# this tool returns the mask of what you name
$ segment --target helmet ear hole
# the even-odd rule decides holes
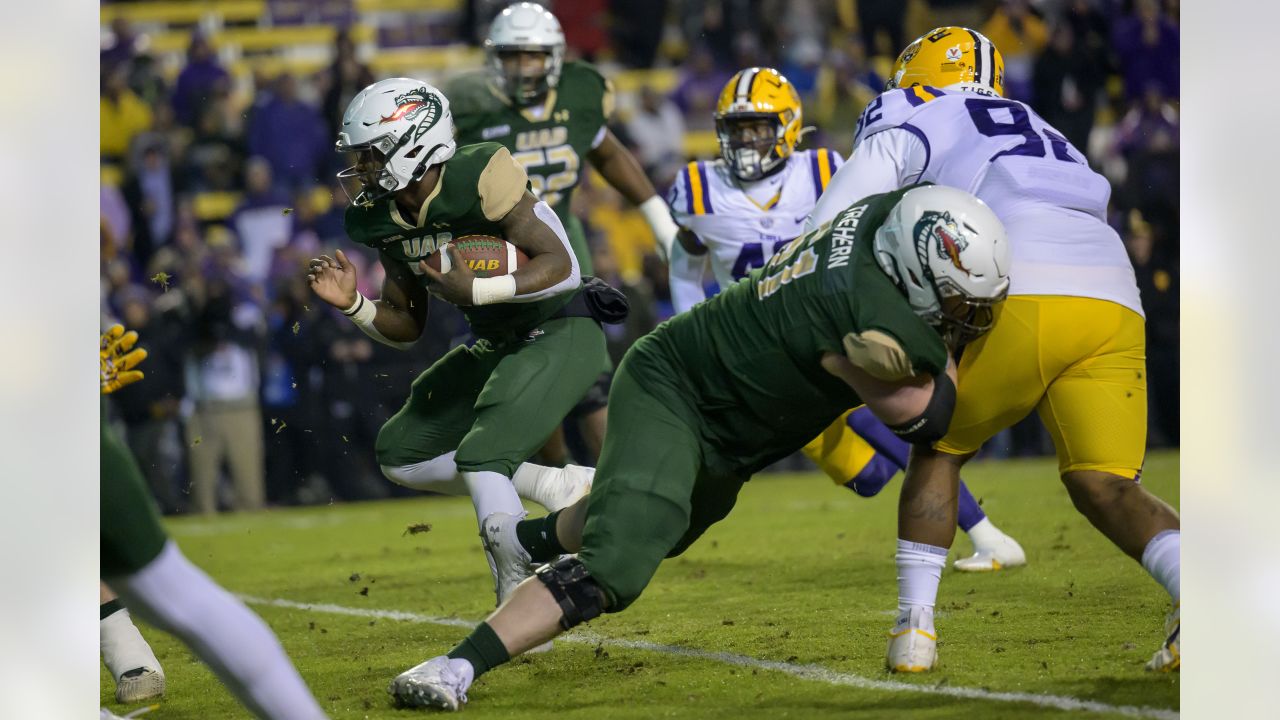
[[[413,159],[418,156],[425,146],[423,145],[417,145],[409,152],[405,156],[406,159]]]

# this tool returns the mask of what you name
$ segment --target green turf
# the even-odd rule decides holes
[[[941,668],[928,675],[902,678],[883,671],[883,652],[897,596],[893,563],[897,480],[873,500],[860,498],[816,475],[763,475],[747,485],[732,516],[712,530],[683,557],[666,562],[641,600],[623,614],[602,617],[588,628],[602,636],[734,653],[767,660],[816,665],[870,679],[1068,696],[1119,706],[1178,709],[1179,677],[1145,673],[1142,665],[1159,644],[1167,597],[1136,563],[1120,554],[1074,511],[1049,460],[974,463],[965,476],[995,523],[1019,539],[1029,555],[1029,567],[984,575],[944,573],[938,622]],[[168,525],[187,555],[230,590],[247,595],[475,620],[492,608],[492,585],[467,499],[425,498],[174,521]],[[519,660],[482,678],[471,690],[467,715],[478,718],[672,718],[1016,718],[1069,713],[1016,703],[841,686],[702,659],[613,647],[562,643],[551,653]],[[466,632],[449,626],[254,606],[276,633],[332,718],[405,718],[416,713],[394,709],[384,688],[397,672],[451,648]],[[160,719],[238,718],[247,716],[184,647],[150,628],[143,629],[166,670],[169,692],[155,716]],[[1177,507],[1178,455],[1166,453],[1150,456],[1143,483]],[[102,703],[114,709],[111,678],[102,671]],[[405,534],[415,523],[430,523],[430,532]],[[968,539],[960,536],[952,555],[969,551]]]

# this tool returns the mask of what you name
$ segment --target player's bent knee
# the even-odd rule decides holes
[[[567,631],[578,625],[596,618],[604,612],[607,600],[605,591],[577,557],[566,557],[556,562],[542,566],[537,571],[536,576],[547,588],[561,609],[562,615],[560,622],[561,627]]]
[[[454,453],[447,453],[440,456],[416,463],[401,465],[379,465],[385,477],[396,484],[416,490],[440,492],[453,495],[458,471],[454,458]]]
[[[1107,472],[1095,471],[1073,471],[1062,474],[1061,479],[1066,487],[1075,507],[1082,513],[1088,514],[1121,501],[1126,494],[1136,489],[1139,485],[1134,479]]]

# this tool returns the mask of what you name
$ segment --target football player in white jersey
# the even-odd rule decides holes
[[[708,263],[721,289],[745,277],[750,270],[764,265],[780,248],[801,234],[802,225],[843,160],[838,153],[824,148],[796,151],[803,122],[801,101],[795,87],[775,69],[754,67],[739,71],[725,86],[718,99],[715,118],[721,154],[719,160],[689,163],[674,183],[669,199],[675,219],[682,229],[671,255],[670,284],[675,311],[682,313],[706,297],[702,280]],[[867,498],[875,495],[907,464],[909,445],[880,422],[864,407],[845,414],[804,448],[804,452],[836,482]],[[962,482],[958,524],[974,541],[974,555],[956,560],[955,567],[963,571],[989,571],[1026,564],[1021,546],[992,523]]]
[[[1061,478],[1078,510],[1167,590],[1173,602],[1163,645],[1146,667],[1164,672],[1179,668],[1179,514],[1139,484],[1147,437],[1144,318],[1134,274],[1121,240],[1106,222],[1110,184],[1090,169],[1084,156],[1024,103],[1003,98],[1003,61],[996,47],[980,33],[961,27],[942,27],[912,42],[899,57],[887,90],[868,105],[857,124],[853,153],[819,202],[805,228],[822,226],[852,200],[924,180],[960,188],[984,200],[1002,221],[1012,244],[1011,288],[991,331],[967,347],[960,362],[957,405],[947,435],[933,446],[914,449],[900,498],[898,555],[899,616],[891,635],[887,663],[897,671],[925,671],[937,661],[933,609],[947,549],[953,540],[960,467],[992,436],[1037,409],[1054,439]],[[919,253],[937,253],[961,267],[953,246],[918,246]],[[956,226],[950,240],[963,249],[965,228]],[[922,289],[911,284],[902,290],[910,295]]]

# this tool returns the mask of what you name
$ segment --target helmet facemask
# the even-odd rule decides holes
[[[760,180],[780,170],[785,165],[785,157],[777,150],[785,144],[784,139],[785,127],[776,114],[768,113],[736,113],[716,117],[716,127],[722,157],[736,178],[748,182]]]
[[[367,144],[339,148],[356,155],[356,164],[340,171],[337,175],[345,192],[352,204],[365,207],[384,199],[421,177],[427,166],[427,160],[432,154],[419,151],[422,161],[408,179],[398,179],[390,167],[389,158],[400,147],[391,133],[379,137]],[[350,187],[350,179],[358,180],[359,192],[353,198]],[[407,142],[410,137],[407,133],[402,140]]]

